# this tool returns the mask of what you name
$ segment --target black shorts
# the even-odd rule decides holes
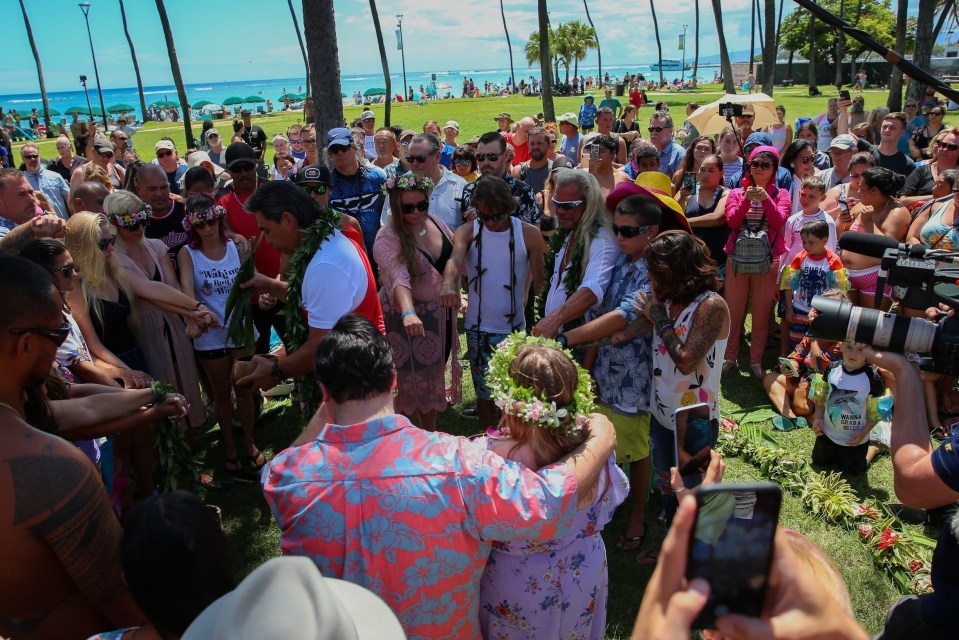
[[[867,468],[866,454],[869,446],[868,440],[860,445],[852,446],[845,446],[836,444],[827,435],[820,435],[816,439],[812,454],[812,461],[814,465],[835,469],[844,472],[855,474],[865,473]]]

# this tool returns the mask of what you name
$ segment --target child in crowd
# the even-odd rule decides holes
[[[837,236],[835,220],[820,208],[826,196],[825,182],[819,176],[811,176],[803,180],[799,195],[801,210],[788,218],[783,230],[785,243],[787,251],[781,261],[783,270],[803,248],[801,234],[803,227],[810,222],[821,220],[827,222],[829,234],[826,246],[829,250],[835,252],[837,248]]]
[[[660,165],[658,149],[646,140],[639,139],[632,143],[633,147],[630,162],[622,168],[633,180],[640,174],[649,171],[658,171]]]
[[[595,125],[595,121],[598,111],[597,107],[594,103],[594,96],[587,94],[581,107],[579,113],[579,123],[583,134],[591,132]]]
[[[579,638],[600,639],[604,638],[608,582],[606,552],[601,532],[626,496],[629,484],[612,454],[591,493],[593,501],[578,510],[565,536],[560,539],[495,543],[480,585],[480,621],[484,638],[510,639],[543,638]],[[487,380],[494,400],[503,412],[500,431],[489,434],[488,449],[537,470],[558,460],[582,443],[587,416],[594,410],[591,377],[555,341],[514,333],[500,344],[491,358]]]
[[[295,160],[291,154],[287,153],[275,153],[273,161],[273,172],[272,179],[277,180],[294,180],[297,170]]]
[[[830,366],[825,375],[816,375],[811,382],[810,396],[816,405],[813,428],[817,437],[812,454],[813,464],[855,474],[864,473],[868,465],[869,433],[880,420],[890,420],[893,399],[876,368],[868,363],[864,353],[866,344],[845,342],[842,346],[843,361]]]
[[[800,232],[803,249],[792,258],[783,271],[781,285],[784,295],[784,318],[789,330],[789,342],[792,349],[805,336],[809,323],[808,317],[813,297],[821,294],[828,289],[837,288],[848,291],[849,285],[845,270],[838,255],[827,247],[830,231],[828,223],[822,219],[805,223]]]

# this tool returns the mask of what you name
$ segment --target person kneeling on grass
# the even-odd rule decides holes
[[[813,464],[855,474],[865,473],[867,465],[868,435],[879,420],[890,420],[893,397],[885,386],[877,368],[867,362],[865,352],[866,344],[845,342],[842,346],[843,362],[831,365],[825,375],[816,375],[811,382],[810,395],[816,405],[813,429],[817,437],[812,454]]]

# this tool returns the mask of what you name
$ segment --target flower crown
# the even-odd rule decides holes
[[[432,179],[427,176],[417,175],[410,171],[399,176],[391,177],[387,179],[383,186],[384,193],[396,190],[405,191],[415,190],[426,191],[432,191],[435,185]]]
[[[119,215],[115,214],[108,216],[112,225],[118,228],[133,229],[141,225],[147,225],[152,215],[152,208],[148,205],[144,203],[140,208],[132,212]]]
[[[588,416],[595,408],[591,376],[576,361],[572,353],[553,340],[527,335],[524,331],[512,334],[498,345],[491,358],[488,369],[487,380],[494,402],[504,413],[515,416],[527,423],[550,429],[559,429],[571,434],[578,434],[586,422]],[[520,385],[510,376],[510,368],[519,349],[525,345],[551,347],[562,351],[576,364],[578,380],[572,402],[564,407],[557,407],[555,402],[547,402],[539,398],[532,389]]]
[[[216,221],[223,218],[227,212],[225,208],[219,205],[215,205],[204,209],[199,209],[191,211],[183,218],[182,223],[185,230],[190,231],[197,223],[202,222],[208,223]]]

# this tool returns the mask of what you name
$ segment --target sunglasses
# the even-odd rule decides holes
[[[192,228],[197,230],[202,229],[209,225],[211,226],[217,223],[219,220],[200,220],[191,224]]]
[[[915,104],[907,104],[906,103],[905,108],[917,108],[917,105]]]
[[[111,235],[108,239],[99,239],[98,246],[101,252],[106,250],[108,247],[116,244],[117,237],[115,235]]]
[[[112,151],[109,151],[105,152],[97,152],[100,157],[109,158],[110,158],[114,157],[114,153]]]
[[[58,347],[64,343],[71,331],[71,326],[69,322],[64,320],[62,325],[56,329],[34,328],[13,328],[9,329],[9,333],[16,336],[31,333],[40,335],[52,341]]]
[[[428,158],[431,154],[412,155],[408,154],[405,156],[408,163],[418,162],[419,163],[425,163]]]
[[[303,186],[302,188],[308,192],[315,195],[325,195],[329,188],[327,185],[319,185],[315,186]]]
[[[301,140],[299,139],[290,139],[290,143],[294,145],[297,144],[301,144]]]
[[[648,127],[648,129],[647,129],[649,133],[658,133],[668,128],[666,127]]]
[[[582,204],[584,200],[563,201],[559,201],[553,196],[551,199],[554,205],[558,208],[564,210],[571,210],[576,208]]]
[[[801,158],[797,158],[797,161],[801,162],[803,164],[808,164],[813,162],[815,157],[811,156],[807,157]]]
[[[416,211],[420,212],[424,212],[428,211],[429,207],[429,200],[423,200],[415,204],[401,204],[401,210],[403,214],[411,214]]]
[[[959,150],[959,144],[952,143],[948,143],[943,141],[936,141],[935,146],[940,149],[945,149],[951,151],[955,151]]]
[[[39,159],[39,155],[35,154],[31,154],[33,155],[24,155],[22,156],[24,160],[35,160]]]
[[[928,111],[928,115],[933,116],[943,116],[945,112],[934,110]]]
[[[65,277],[70,278],[75,271],[75,263],[71,263],[61,267],[57,267],[51,268],[51,271],[55,273],[62,273]]]
[[[330,155],[335,155],[349,151],[353,150],[352,146],[334,145],[336,146],[329,147],[328,151],[329,151]]]
[[[126,141],[129,139],[125,136],[114,136],[114,139],[120,141]]]
[[[650,229],[653,225],[633,226],[619,226],[613,223],[612,228],[614,235],[620,235],[624,238],[634,238]]]
[[[497,222],[503,220],[508,217],[509,213],[503,213],[492,215],[487,215],[476,213],[479,219],[484,222]]]
[[[127,231],[137,231],[142,227],[146,228],[149,224],[149,220],[143,222],[138,222],[128,226],[124,227]]]
[[[500,158],[502,154],[500,153],[476,153],[475,156],[477,161],[482,162],[488,160],[492,162],[496,162]]]
[[[251,163],[243,163],[242,164],[238,164],[229,168],[230,173],[237,172],[247,172],[255,170],[255,164]]]
[[[767,161],[754,160],[749,163],[749,166],[754,169],[769,170],[773,166],[771,162]]]
[[[471,166],[471,161],[467,160],[457,160],[453,162],[458,166],[464,167]]]
[[[315,138],[313,139],[303,139],[300,141],[302,145],[315,146],[316,144],[316,140]]]
[[[167,157],[172,156],[174,152],[170,150],[160,150],[156,152],[156,157],[159,158],[163,158]]]

